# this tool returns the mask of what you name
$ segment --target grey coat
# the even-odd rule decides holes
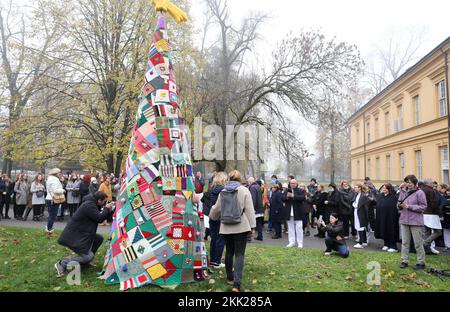
[[[76,180],[75,182],[71,181],[68,182],[66,186],[67,194],[67,204],[79,204],[80,202],[80,190],[81,180]],[[75,189],[78,193],[78,196],[74,196],[74,191]]]
[[[43,183],[36,183],[34,180],[31,185],[30,191],[32,194],[32,205],[41,205],[45,204],[45,194],[41,197],[37,197],[36,193],[39,191],[45,191],[45,187]]]
[[[27,205],[28,203],[28,196],[30,192],[30,190],[27,182],[23,181],[17,181],[15,184],[14,190],[16,194],[16,204],[19,205]]]

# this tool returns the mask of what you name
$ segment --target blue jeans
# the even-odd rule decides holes
[[[53,204],[51,200],[46,200],[46,203],[49,208],[49,214],[47,226],[47,230],[51,231],[52,229],[53,231],[53,225],[57,215],[59,209],[61,205],[62,204]]]
[[[210,246],[210,262],[216,264],[220,264],[224,248],[224,242],[222,236],[219,234],[220,230],[220,225],[221,221],[219,220],[215,221],[210,219],[209,222],[211,239]]]
[[[339,243],[334,239],[330,237],[326,237],[325,242],[327,248],[326,251],[329,252],[333,250],[337,251],[339,254],[341,256],[345,258],[348,257],[349,253],[348,246],[347,248],[346,244]]]

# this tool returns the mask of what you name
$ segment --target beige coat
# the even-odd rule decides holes
[[[236,234],[249,232],[256,227],[256,221],[254,208],[250,191],[244,186],[240,186],[237,188],[238,192],[238,199],[241,209],[241,213],[243,209],[244,211],[241,218],[241,223],[232,225],[222,224],[220,226],[220,234]],[[215,220],[219,220],[221,213],[221,198],[220,193],[216,203],[212,208],[209,215],[210,219]]]

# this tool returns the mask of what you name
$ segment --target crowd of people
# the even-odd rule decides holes
[[[89,174],[80,174],[70,171],[63,174],[60,169],[54,168],[48,172],[47,176],[41,173],[36,174],[33,179],[29,179],[28,175],[23,173],[17,174],[14,181],[6,174],[0,175],[0,219],[11,219],[9,212],[11,205],[13,208],[13,219],[27,221],[32,211],[32,221],[42,221],[44,217],[44,213],[47,207],[48,214],[46,230],[50,233],[53,231],[53,223],[56,221],[64,221],[65,217],[72,217],[82,202],[84,197],[90,194],[94,194],[98,191],[105,193],[109,202],[114,201],[117,195],[119,188],[118,179],[112,174],[96,174],[94,177]],[[56,205],[53,201],[53,196],[58,194],[64,194],[64,201]],[[101,224],[106,225],[112,222],[111,216]]]
[[[209,190],[204,193],[202,188],[196,193],[202,193],[203,214],[210,217],[207,236],[211,236],[210,258],[212,267],[225,267],[230,281],[234,272],[234,285],[238,290],[240,281],[246,242],[264,239],[264,227],[265,215],[268,222],[268,233],[272,234],[271,239],[279,239],[283,236],[282,226],[288,235],[288,247],[303,248],[304,236],[310,236],[312,227],[317,230],[316,238],[324,239],[325,247],[324,255],[329,256],[334,252],[343,257],[348,257],[350,253],[347,244],[351,235],[355,241],[354,249],[365,249],[369,244],[372,236],[383,241],[382,251],[392,253],[401,251],[401,268],[406,268],[409,263],[409,253],[416,253],[417,259],[414,269],[425,269],[425,255],[439,255],[436,244],[450,251],[450,186],[436,183],[432,178],[420,181],[413,175],[408,175],[399,187],[386,182],[378,190],[367,176],[362,184],[357,183],[352,187],[348,181],[342,181],[339,186],[333,183],[329,184],[327,188],[312,178],[308,185],[298,183],[294,176],[289,176],[287,183],[281,184],[274,174],[269,183],[250,177],[246,181],[237,179],[235,170],[228,176],[222,172],[214,172],[210,180]],[[245,227],[229,225],[223,231],[224,225],[219,222],[216,208],[223,209],[224,203],[219,201],[224,191],[234,188],[241,189],[239,199],[243,215],[247,215]],[[226,250],[225,265],[219,263],[225,246]],[[204,185],[201,173],[197,173],[196,181]],[[233,270],[231,256],[234,254],[236,263]],[[244,188],[247,195],[242,195]]]
[[[206,181],[198,171],[194,177],[195,193],[193,200],[198,206],[199,215],[205,219],[205,239],[210,236],[210,265],[215,268],[225,268],[227,281],[233,285],[233,291],[240,291],[246,245],[253,240],[264,241],[264,233],[271,233],[271,239],[280,239],[286,232],[288,237],[288,248],[296,247],[303,248],[305,236],[311,236],[311,229],[317,229],[316,239],[324,239],[325,250],[324,255],[329,256],[334,252],[345,258],[351,254],[347,245],[351,235],[356,242],[353,248],[364,249],[370,242],[370,234],[384,242],[382,250],[391,253],[400,251],[398,247],[401,241],[401,268],[409,267],[409,252],[415,252],[417,260],[414,269],[425,269],[425,256],[439,254],[436,244],[450,251],[450,186],[436,183],[432,178],[420,181],[413,175],[408,175],[400,186],[385,183],[377,190],[368,177],[362,184],[357,183],[352,187],[348,181],[342,181],[339,186],[331,182],[327,188],[312,178],[308,185],[299,182],[291,175],[283,185],[274,174],[269,183],[250,177],[244,181],[239,171],[234,170],[229,173],[215,171],[210,179],[206,191]],[[37,174],[30,184],[25,174],[19,174],[14,182],[4,174],[0,180],[0,210],[2,218],[9,219],[8,213],[10,204],[14,206],[14,218],[26,221],[32,209],[34,221],[40,221],[47,206],[48,216],[46,230],[49,235],[53,232],[53,223],[67,215],[72,217],[80,206],[86,211],[77,215],[79,220],[72,220],[62,236],[60,243],[71,248],[75,234],[79,229],[73,228],[82,218],[83,214],[89,216],[92,224],[88,226],[92,233],[96,231],[96,222],[111,222],[111,207],[119,189],[118,181],[111,173],[92,177],[88,174],[82,175],[72,172],[63,175],[59,169],[51,169],[46,178],[43,174]],[[76,259],[84,264],[89,263],[101,243],[99,237],[91,235],[94,240],[92,249],[84,248],[77,253]],[[60,275],[66,270],[67,262],[60,261],[54,266]],[[58,203],[58,197],[64,194],[64,200]],[[103,212],[99,207],[107,207],[108,211]],[[266,220],[268,224],[268,230],[264,231]],[[221,262],[225,250],[225,263]]]

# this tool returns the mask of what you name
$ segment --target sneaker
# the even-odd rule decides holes
[[[59,278],[63,277],[65,274],[65,270],[61,264],[60,265],[60,261],[58,261],[54,266],[57,272],[57,275],[55,275]]]
[[[239,288],[235,287],[233,287],[231,291],[232,292],[240,292]]]
[[[216,263],[211,263],[211,266],[217,269],[224,268],[225,268],[225,264],[223,263],[218,264]]]
[[[363,249],[364,247],[364,246],[358,243],[352,247],[358,249]]]
[[[388,251],[390,248],[386,246],[385,246],[381,249],[384,251]]]
[[[421,263],[423,264],[418,263],[412,268],[415,270],[421,270],[425,269],[425,264]]]
[[[439,251],[432,247],[430,247],[431,252],[436,255],[439,255],[441,253]]]
[[[298,244],[298,248],[302,249],[303,248],[303,244]]]
[[[329,256],[333,253],[329,252],[325,251],[327,252],[324,252],[325,257],[326,256]]]
[[[408,267],[408,263],[404,262],[403,261],[400,265],[400,268],[403,269]]]
[[[368,243],[363,243],[362,246],[367,247],[368,245]]]
[[[295,243],[289,243],[286,247],[290,248],[295,246]]]
[[[390,253],[394,253],[398,252],[398,250],[393,248],[390,248],[386,251]]]

